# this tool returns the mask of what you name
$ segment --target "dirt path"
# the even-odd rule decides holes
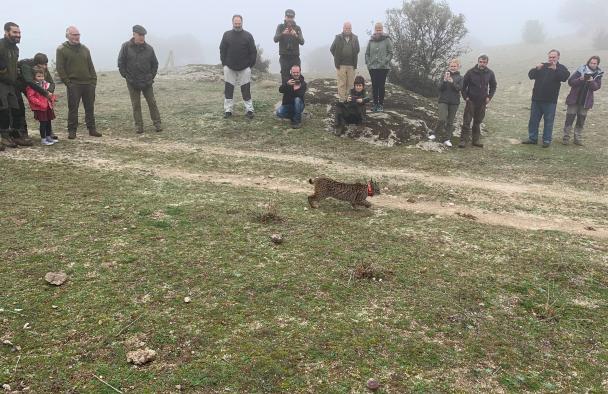
[[[69,162],[82,166],[109,171],[126,171],[169,179],[230,185],[238,187],[244,187],[298,194],[308,194],[312,193],[312,187],[304,181],[297,181],[292,179],[261,176],[246,176],[216,172],[195,173],[179,169],[147,164],[124,164],[113,160],[92,156],[88,153],[79,155],[54,154],[50,155],[40,150],[27,150],[9,151],[8,157],[18,160],[31,160],[35,161],[64,163]],[[524,230],[551,230],[603,239],[608,239],[608,228],[596,225],[590,221],[577,221],[566,217],[542,216],[519,213],[495,213],[456,204],[444,204],[434,201],[424,201],[408,202],[404,196],[396,195],[382,195],[371,199],[374,206],[383,208],[404,210],[419,213],[431,214],[443,217],[459,218],[461,220],[473,220],[479,223],[495,226],[509,227]],[[306,206],[306,200],[303,195],[303,206]],[[589,226],[595,230],[588,230]]]
[[[275,161],[297,163],[321,167],[325,170],[331,170],[339,174],[369,176],[369,174],[378,174],[399,179],[415,180],[425,183],[446,185],[452,187],[465,187],[471,189],[480,189],[508,195],[528,194],[559,199],[565,199],[604,204],[608,204],[608,196],[584,191],[576,190],[563,185],[553,185],[525,184],[509,182],[498,182],[494,180],[482,179],[474,179],[456,176],[440,176],[429,173],[379,167],[360,166],[336,162],[322,158],[293,154],[286,154],[263,151],[254,151],[234,149],[218,146],[199,145],[195,146],[178,142],[155,141],[151,143],[125,138],[104,138],[103,141],[96,140],[92,143],[97,143],[125,148],[129,147],[150,152],[189,152],[194,154],[215,155],[244,158],[262,159]]]

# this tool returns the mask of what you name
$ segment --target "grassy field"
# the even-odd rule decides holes
[[[608,95],[600,90],[585,133],[586,147],[554,145],[548,149],[515,144],[525,136],[531,85],[506,74],[488,114],[484,149],[454,149],[439,155],[404,146],[387,148],[335,137],[322,129],[323,108],[309,108],[311,115],[304,128],[296,131],[271,116],[279,97],[273,81],[254,83],[257,117],[248,123],[240,110],[233,120],[222,120],[222,84],[161,79],[155,84],[165,130],[156,134],[150,124],[142,137],[134,134],[127,90],[116,72],[100,76],[97,106],[98,127],[105,137],[93,140],[81,127],[77,141],[65,140],[65,99],[60,102],[55,128],[62,140],[58,145],[0,152],[1,235],[0,240],[0,382],[15,391],[83,393],[274,392],[365,393],[368,379],[378,380],[382,393],[429,392],[608,392],[608,175],[608,138],[606,131]],[[323,174],[348,181],[379,180],[383,191],[369,211],[329,199],[317,210],[307,209],[308,178]],[[146,347],[157,351],[157,360],[139,368],[127,363],[126,352]],[[51,287],[42,279],[48,271],[65,271],[69,280],[60,287]],[[282,233],[285,242],[275,246],[269,237]],[[554,127],[557,137],[564,117],[561,111]]]

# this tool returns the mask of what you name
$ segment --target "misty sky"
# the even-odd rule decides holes
[[[131,28],[133,24],[142,24],[148,29],[150,44],[155,45],[154,41],[189,34],[201,41],[202,49],[193,49],[196,62],[219,63],[219,42],[224,31],[231,27],[231,17],[235,12],[244,15],[244,28],[251,32],[276,67],[277,60],[277,45],[271,40],[277,24],[281,22],[286,8],[293,8],[296,12],[296,22],[302,27],[306,42],[303,48],[303,58],[307,50],[330,44],[335,34],[340,33],[343,21],[350,20],[353,24],[353,31],[366,41],[366,31],[370,29],[372,21],[384,20],[385,9],[400,6],[401,0],[385,0],[337,2],[317,0],[308,0],[299,2],[272,0],[244,1],[194,2],[182,0],[165,1],[155,0],[136,2],[110,0],[96,3],[55,0],[51,2],[25,2],[14,2],[4,7],[2,23],[10,20],[20,25],[22,31],[21,58],[31,57],[37,52],[45,52],[54,60],[56,46],[64,41],[65,26],[73,24],[80,28],[82,42],[90,47],[97,69],[116,69],[116,57],[122,43],[132,36]],[[452,10],[465,15],[470,34],[474,40],[489,45],[520,41],[522,25],[527,19],[539,19],[543,21],[547,32],[551,37],[573,33],[574,28],[559,21],[558,15],[561,1],[549,0],[514,0],[499,2],[484,0],[448,0]],[[166,60],[159,57],[161,64]]]

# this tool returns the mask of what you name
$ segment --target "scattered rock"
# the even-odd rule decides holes
[[[189,297],[185,297],[184,300],[185,303],[189,303],[191,302],[191,298]]]
[[[590,231],[597,231],[597,229],[592,226],[588,226],[584,228],[587,230]]]
[[[416,203],[416,199],[410,197],[410,199],[409,197],[406,201],[409,203]]]
[[[58,286],[62,285],[67,279],[67,275],[63,272],[48,272],[45,276],[45,278],[46,282],[53,285]]]
[[[156,359],[156,352],[148,348],[145,349],[133,351],[127,353],[127,362],[131,363],[135,365],[143,365]]]
[[[3,384],[2,386],[3,390],[10,392],[11,390],[11,386],[8,384]]]
[[[429,152],[443,153],[447,148],[444,144],[438,142],[430,141],[421,141],[414,146],[418,149]]]
[[[283,243],[283,236],[280,234],[272,234],[271,237],[271,241],[275,244],[279,244]]]
[[[367,388],[372,391],[375,391],[379,389],[380,385],[380,383],[374,379],[369,379],[367,382]]]

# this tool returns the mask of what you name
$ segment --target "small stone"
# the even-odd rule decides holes
[[[53,285],[58,286],[62,285],[67,279],[67,275],[63,272],[49,272],[45,275],[45,279],[48,283]]]
[[[31,327],[30,323],[25,323],[23,327],[24,330],[27,330],[31,328]]]
[[[180,385],[176,385],[175,387],[176,389],[181,391],[182,390],[182,386]]]
[[[156,359],[156,352],[148,348],[145,349],[133,351],[127,353],[127,362],[131,363],[135,365],[143,365]]]
[[[58,307],[59,306],[55,305],[50,306],[53,308],[51,309],[58,309]]]
[[[11,386],[8,384],[3,384],[2,386],[3,390],[8,391],[10,392],[11,390]]]
[[[283,242],[283,238],[281,234],[272,234],[271,237],[271,241],[275,244],[280,244]]]
[[[367,382],[367,388],[372,391],[374,391],[378,390],[380,386],[379,382],[374,379],[369,379]]]
[[[184,300],[185,303],[189,303],[191,302],[191,298],[189,297],[185,297]]]

